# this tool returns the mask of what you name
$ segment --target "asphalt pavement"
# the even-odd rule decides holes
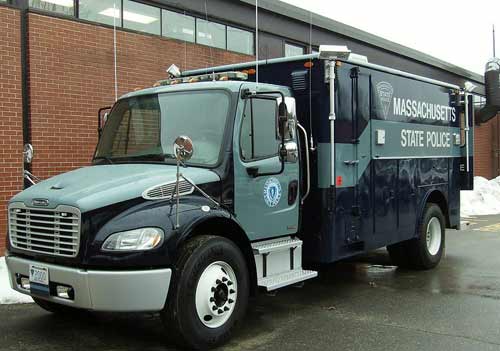
[[[303,287],[287,287],[272,295],[263,293],[251,302],[247,317],[234,336],[221,350],[398,350],[500,350],[500,216],[485,216],[471,219],[470,227],[462,231],[448,230],[446,255],[438,268],[430,271],[408,271],[392,266],[385,250],[379,250],[362,257],[325,267],[318,278],[305,283]],[[175,350],[166,340],[164,330],[157,314],[83,314],[73,318],[54,316],[29,303],[29,305],[0,305],[0,350],[56,351],[61,350]]]

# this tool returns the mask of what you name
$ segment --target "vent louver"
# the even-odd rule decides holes
[[[142,195],[143,199],[149,200],[168,199],[172,198],[172,195],[176,196],[177,190],[175,189],[176,185],[176,181],[155,186],[145,190]],[[194,187],[188,182],[182,179],[179,183],[179,196],[187,195],[193,193]]]
[[[298,91],[302,91],[307,89],[307,84],[306,79],[308,72],[308,70],[303,70],[299,71],[296,71],[292,72],[291,77],[292,75],[292,86],[293,90]]]

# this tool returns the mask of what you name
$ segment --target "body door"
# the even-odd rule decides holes
[[[279,151],[281,140],[278,128],[278,95],[265,93],[265,85],[259,91],[258,97],[240,98],[234,131],[233,146],[234,150],[235,196],[235,212],[237,219],[251,240],[255,240],[297,233],[298,226],[299,206],[298,196],[299,192],[299,164],[298,159],[294,162],[285,162],[282,172]],[[286,143],[291,145],[296,142],[296,132],[291,132],[287,137]],[[245,84],[243,88],[255,90],[255,84]],[[289,105],[289,110],[295,106]]]

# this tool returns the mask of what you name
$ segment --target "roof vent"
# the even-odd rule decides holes
[[[168,183],[157,185],[147,189],[143,192],[142,197],[147,200],[171,199],[173,194],[175,198],[174,191],[177,192],[175,188],[177,182],[173,181]],[[193,193],[194,187],[190,183],[185,180],[181,180],[179,183],[179,196],[187,195]]]

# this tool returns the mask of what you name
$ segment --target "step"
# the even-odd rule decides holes
[[[276,240],[259,242],[252,244],[253,252],[255,254],[263,254],[272,252],[285,250],[294,247],[298,247],[302,245],[302,241],[298,239],[293,239],[287,236],[287,238]]]
[[[296,269],[294,270],[285,272],[285,273],[278,274],[263,278],[258,279],[258,285],[267,289],[267,291],[271,291],[282,287],[298,283],[299,282],[316,277],[318,274],[318,272],[309,270]]]

